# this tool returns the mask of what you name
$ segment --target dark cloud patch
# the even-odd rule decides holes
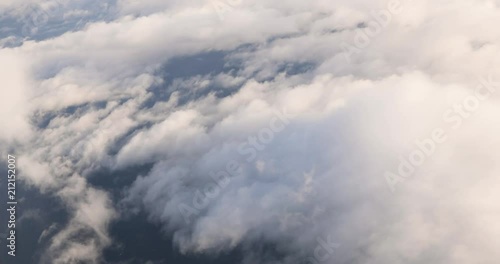
[[[179,57],[171,59],[168,63],[161,68],[160,71],[162,75],[167,82],[171,81],[177,78],[185,78],[197,75],[204,75],[218,73],[223,72],[224,70],[226,52],[217,51],[208,52],[191,56]]]
[[[49,125],[51,121],[58,117],[78,117],[90,111],[88,110],[93,110],[93,111],[106,108],[108,102],[104,101],[97,102],[87,103],[79,105],[74,105],[66,107],[60,110],[54,111],[46,111],[42,112],[42,111],[37,112],[32,115],[32,124],[39,129],[46,129]]]
[[[122,198],[124,188],[129,187],[136,179],[140,175],[146,175],[150,171],[154,164],[149,163],[144,165],[136,166],[132,166],[121,170],[113,171],[109,169],[104,168],[89,175],[88,180],[89,184],[98,188],[106,190],[108,193],[112,194],[113,200],[116,202],[120,201]]]
[[[113,264],[123,263],[138,264],[143,264],[149,261],[156,263],[208,264],[226,264],[239,263],[242,258],[242,252],[237,250],[220,255],[204,254],[192,255],[194,254],[185,255],[180,253],[172,242],[172,238],[159,231],[162,229],[161,225],[154,224],[147,220],[148,218],[145,213],[140,213],[131,217],[121,219],[115,223],[110,228],[110,234],[115,241],[114,245],[104,251],[104,258],[106,263]]]
[[[173,263],[194,264],[221,264],[240,263],[242,259],[243,250],[240,248],[224,253],[216,255],[210,254],[182,254],[173,242],[172,235],[162,231],[162,225],[150,221],[148,215],[143,210],[135,211],[131,211],[129,207],[123,207],[121,213],[122,217],[110,225],[110,235],[113,240],[113,245],[106,249],[103,254],[103,263],[116,264]],[[112,171],[104,169],[89,176],[88,180],[90,184],[97,188],[103,189],[112,195],[114,202],[118,204],[123,197],[123,190],[132,184],[139,175],[147,175],[151,169],[153,164],[146,164],[146,165],[130,167],[119,171]]]
[[[197,89],[191,85],[183,84],[186,80],[197,77],[201,80],[206,79],[210,79],[215,75],[222,73],[229,73],[237,70],[233,67],[228,67],[226,57],[228,53],[220,51],[213,51],[189,56],[177,57],[170,60],[166,63],[157,71],[156,75],[160,76],[163,82],[154,84],[149,90],[155,95],[151,99],[145,102],[145,107],[152,107],[156,102],[163,101],[167,101],[174,92],[178,92],[180,96],[178,105],[182,105],[190,101],[198,99],[210,93],[214,93],[221,97],[229,95],[230,91],[221,87],[210,85],[201,89]]]
[[[67,222],[69,218],[68,212],[60,200],[53,197],[53,196],[41,193],[38,189],[27,186],[20,179],[16,183],[16,194],[18,202],[17,208],[16,239],[16,253],[15,261],[12,262],[12,257],[7,255],[7,250],[4,249],[5,243],[6,225],[2,224],[0,228],[2,250],[0,254],[0,260],[2,263],[17,263],[21,264],[28,263],[39,263],[42,259],[46,249],[50,244],[50,240],[57,226],[64,226]],[[6,204],[7,196],[4,190],[7,188],[3,179],[0,182],[0,188],[3,192],[0,196],[0,202],[2,205]],[[6,210],[0,210],[0,223],[7,223]],[[3,163],[0,167],[0,171],[5,172],[7,167]],[[22,171],[20,169],[19,178],[22,178]],[[48,232],[52,225],[52,231]]]
[[[150,123],[144,123],[132,129],[126,133],[122,136],[116,139],[115,143],[108,149],[108,154],[112,156],[114,156],[119,153],[119,152],[122,148],[124,146],[139,132],[145,129],[151,128],[150,127],[154,124]],[[98,171],[96,175],[106,175],[104,176],[109,175],[109,171],[104,172],[106,173],[99,172]],[[97,177],[91,177],[94,178],[99,178]]]

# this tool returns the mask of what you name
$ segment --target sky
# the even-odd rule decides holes
[[[8,211],[0,209],[0,263],[39,264],[184,264],[213,263],[270,264],[322,263],[327,264],[389,263],[436,264],[498,263],[500,238],[500,153],[500,66],[500,0],[290,0],[278,1],[248,0],[16,0],[0,0],[0,132],[1,208],[7,208],[8,154],[16,157],[17,224],[16,257],[8,255]]]

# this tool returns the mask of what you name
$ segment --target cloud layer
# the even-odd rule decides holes
[[[102,251],[114,242],[108,231],[110,223],[140,209],[146,212],[151,222],[160,224],[181,252],[215,254],[243,247],[246,251],[245,263],[496,263],[499,232],[497,203],[499,130],[498,75],[500,35],[495,27],[500,12],[497,1],[321,1],[289,1],[274,3],[259,0],[239,1],[139,1],[125,0],[112,3],[100,13],[86,5],[60,0],[52,11],[53,19],[36,21],[37,37],[7,36],[0,40],[0,73],[3,84],[0,117],[7,129],[0,133],[1,153],[16,151],[23,169],[22,182],[61,199],[72,217],[51,237],[44,263],[103,263]],[[152,167],[123,190],[119,201],[112,200],[111,191],[90,185],[88,177],[102,169],[121,171],[140,165]],[[80,18],[61,33],[44,32],[45,24],[67,16]],[[1,5],[6,10],[20,10],[19,17],[33,16],[18,2],[6,2]],[[177,76],[170,69],[187,58],[193,69]],[[200,62],[213,52],[224,65],[212,68]],[[277,256],[261,255],[254,245],[272,244]],[[400,167],[408,163],[414,168],[405,178],[400,176]],[[428,143],[438,129],[444,142]],[[412,161],[415,152],[424,152],[419,165]],[[19,19],[10,26],[25,26],[27,19]],[[50,5],[53,1],[40,1],[39,5]],[[397,177],[386,178],[389,171]]]

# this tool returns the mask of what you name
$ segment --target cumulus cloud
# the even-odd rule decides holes
[[[243,87],[238,94],[220,101],[216,108],[230,105],[234,107],[222,116],[212,118],[211,113],[219,115],[225,111],[202,111],[207,119],[212,119],[204,133],[182,134],[191,138],[185,148],[179,147],[182,141],[155,140],[154,136],[136,137],[131,140],[131,146],[139,146],[138,139],[152,147],[147,153],[157,153],[154,157],[169,157],[158,162],[148,176],[139,178],[129,192],[129,196],[143,204],[154,220],[164,223],[168,232],[173,232],[181,250],[200,252],[228,250],[242,243],[257,243],[262,240],[274,242],[284,247],[287,254],[297,254],[290,263],[314,253],[317,238],[328,235],[342,245],[327,263],[350,263],[354,261],[368,261],[376,263],[412,261],[419,262],[430,261],[440,263],[478,258],[488,260],[494,254],[492,248],[473,249],[464,256],[458,256],[460,250],[448,242],[453,238],[462,242],[464,248],[475,247],[476,239],[469,240],[468,236],[478,236],[479,231],[472,226],[465,232],[464,226],[452,224],[451,220],[460,215],[472,222],[481,221],[482,216],[462,214],[467,206],[489,207],[487,199],[464,198],[459,193],[472,182],[480,182],[479,178],[493,180],[490,175],[491,167],[485,168],[471,164],[484,163],[474,155],[474,161],[453,169],[461,158],[450,156],[458,146],[476,138],[469,129],[479,129],[491,119],[473,122],[454,132],[441,118],[447,107],[443,102],[451,94],[469,95],[468,87],[440,86],[421,73],[416,72],[398,76],[392,76],[379,81],[357,81],[352,78],[335,78],[324,76],[307,85],[278,88],[282,81],[271,84],[259,94],[253,86]],[[399,157],[415,148],[414,142],[441,126],[449,131],[449,136],[460,139],[441,146],[430,159],[392,195],[384,178],[384,170],[392,169]],[[256,157],[241,151],[241,144],[268,126],[272,110],[279,111],[281,105],[298,113],[284,130],[276,134],[270,143],[255,148]],[[212,178],[234,160],[241,170],[228,184],[216,187],[217,178]],[[211,145],[200,144],[197,151],[184,155],[184,150],[193,148],[201,137]],[[496,154],[483,153],[478,155],[491,161]],[[493,101],[481,103],[484,109],[495,107]],[[472,176],[461,170],[475,171],[474,180],[464,180]],[[439,196],[451,203],[443,205],[436,201]],[[494,239],[495,235],[487,231],[481,235]],[[205,108],[204,102],[198,102],[196,107]],[[430,258],[426,254],[430,250],[435,256]],[[148,133],[161,130],[152,127]],[[483,147],[471,147],[482,152]],[[251,89],[253,96],[245,96]]]
[[[27,101],[27,97],[30,92],[29,88],[32,79],[26,74],[26,70],[27,64],[26,59],[20,52],[5,50],[0,50],[0,55],[2,59],[0,63],[0,73],[3,84],[2,95],[0,102],[2,106],[1,119],[6,127],[0,134],[0,141],[11,142],[15,140],[23,140],[30,136],[31,129],[29,122],[29,113],[30,109]]]
[[[499,12],[496,1],[336,1],[230,1],[141,1],[123,0],[110,7],[108,14],[54,36],[41,39],[23,39],[19,45],[0,49],[0,74],[3,82],[0,118],[8,128],[0,133],[2,152],[15,150],[20,158],[24,182],[62,200],[71,216],[59,231],[47,226],[52,235],[44,263],[102,263],[102,250],[112,244],[108,226],[131,208],[144,210],[152,222],[161,224],[165,233],[183,253],[218,253],[244,247],[244,263],[471,263],[494,263],[499,257],[496,249],[499,233],[495,188],[498,184],[498,128],[493,121],[499,118],[497,66],[499,41],[495,25]],[[151,170],[141,175],[121,193],[121,213],[107,191],[91,185],[87,178],[99,169],[120,170],[151,163]],[[220,52],[224,67],[188,76],[170,76],[161,66],[185,56],[197,57],[208,52]],[[387,172],[396,173],[423,145],[431,150],[407,177],[387,178]],[[96,15],[67,1],[59,10],[66,18]],[[255,248],[256,244],[272,244],[278,256],[269,257]],[[428,142],[439,129],[443,142]],[[217,3],[225,7],[222,18]],[[10,9],[18,3],[4,2]],[[390,12],[395,4],[399,12]]]

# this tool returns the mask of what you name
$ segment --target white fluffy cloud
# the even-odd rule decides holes
[[[5,127],[0,134],[0,142],[22,140],[30,136],[31,129],[29,125],[29,111],[31,110],[27,100],[30,93],[31,77],[26,74],[27,66],[27,58],[21,55],[19,52],[7,50],[0,50],[0,56],[2,59],[0,63],[0,78],[2,81],[2,95],[0,99],[0,105],[2,105],[2,109],[0,117]]]
[[[482,221],[495,217],[496,205],[476,191],[499,180],[491,173],[499,168],[492,162],[499,157],[483,144],[469,145],[476,137],[474,130],[484,131],[496,114],[496,100],[482,102],[476,115],[484,118],[465,120],[460,129],[454,130],[451,123],[441,119],[447,108],[446,101],[450,95],[470,96],[468,87],[439,85],[421,73],[415,72],[374,81],[357,81],[352,78],[319,77],[307,85],[280,88],[282,80],[260,87],[248,85],[234,96],[221,100],[214,111],[212,101],[196,103],[203,119],[179,131],[197,129],[195,133],[182,133],[187,139],[172,141],[152,135],[159,128],[153,127],[147,132],[149,136],[138,135],[131,140],[130,149],[140,149],[136,156],[138,162],[144,162],[141,153],[156,153],[149,158],[157,163],[149,176],[139,178],[129,192],[130,198],[143,204],[155,221],[164,223],[168,231],[173,232],[182,250],[199,252],[228,250],[242,243],[257,243],[262,240],[275,242],[285,248],[285,252],[295,256],[290,263],[313,254],[319,238],[330,236],[341,245],[326,263],[371,262],[375,263],[400,262],[466,263],[472,259],[480,259],[491,264],[495,258],[494,243],[477,248],[478,237],[486,237],[483,241],[496,241],[496,228],[490,225],[483,231],[477,229]],[[448,141],[436,147],[436,152],[408,179],[397,185],[397,192],[392,194],[384,177],[385,170],[396,170],[399,156],[406,156],[416,148],[414,141],[423,140],[436,128],[445,129]],[[276,134],[269,144],[256,140],[262,147],[255,147],[256,156],[240,151],[241,144],[267,127],[274,111],[279,111],[283,106],[296,114],[284,130]],[[225,171],[228,163],[236,161],[241,171],[226,185],[215,187],[212,175]],[[480,133],[493,150],[499,142],[491,131]],[[480,215],[470,212],[470,208],[483,208]],[[472,183],[478,189],[466,196]],[[179,113],[174,113],[167,123],[176,120]],[[461,240],[461,246],[454,245],[450,240]],[[126,145],[118,157],[129,152]],[[464,164],[462,154],[472,159]],[[205,124],[206,130],[200,131],[199,124]],[[456,216],[464,223],[453,223]],[[147,152],[138,146],[151,148]]]
[[[38,41],[26,40],[18,47],[0,49],[0,73],[2,77],[1,120],[9,128],[0,133],[1,149],[15,149],[22,162],[24,181],[63,200],[71,215],[68,225],[52,237],[46,261],[53,263],[101,262],[100,251],[111,243],[107,226],[119,216],[106,192],[88,184],[87,177],[100,168],[121,169],[143,164],[154,164],[153,169],[129,186],[122,203],[145,210],[152,221],[159,222],[183,252],[219,252],[260,243],[271,243],[282,256],[281,263],[409,263],[496,263],[499,232],[495,188],[500,183],[498,163],[499,105],[496,93],[484,95],[488,88],[495,92],[500,43],[495,21],[500,12],[496,1],[401,1],[401,13],[387,16],[391,1],[287,1],[283,2],[249,1],[117,1],[113,20],[90,23],[81,30]],[[158,101],[150,87],[166,85],[173,80],[162,80],[160,66],[174,58],[213,51],[222,51],[228,72],[188,77],[180,82],[195,91],[223,83],[230,95],[221,98],[213,92],[182,102],[179,91],[172,93],[168,101]],[[400,161],[418,150],[418,142],[426,142],[438,128],[446,138],[410,176],[391,186],[385,177],[387,171],[397,172]],[[318,256],[322,240],[332,240],[340,245],[326,255]],[[214,185],[214,178],[232,170],[232,178],[222,187]],[[249,249],[247,262],[266,263],[266,259]],[[496,82],[481,90],[476,89],[488,75]],[[68,2],[63,13],[76,12]],[[385,19],[378,32],[372,26]],[[362,38],[365,46],[355,45]]]

